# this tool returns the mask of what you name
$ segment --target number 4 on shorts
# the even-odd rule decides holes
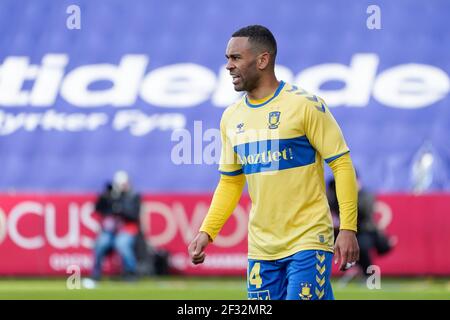
[[[248,277],[248,280],[250,284],[256,286],[257,289],[261,288],[262,282],[262,280],[260,276],[260,262],[259,264],[258,262],[254,264],[253,268],[252,268]]]

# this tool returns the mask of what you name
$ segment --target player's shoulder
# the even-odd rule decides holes
[[[290,104],[294,104],[300,108],[305,108],[313,106],[321,107],[325,108],[325,101],[321,97],[316,94],[306,90],[300,86],[294,84],[286,83],[284,90],[284,95],[290,102]]]
[[[222,114],[222,121],[226,121],[230,116],[236,112],[238,112],[240,108],[242,108],[243,101],[244,98],[242,97],[227,107],[225,109],[223,113]]]

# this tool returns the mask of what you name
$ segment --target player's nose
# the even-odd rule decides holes
[[[226,69],[229,71],[233,70],[235,67],[235,66],[229,59],[226,65]]]

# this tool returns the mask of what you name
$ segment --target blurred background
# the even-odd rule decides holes
[[[148,250],[168,255],[169,278],[188,279],[177,287],[202,287],[203,281],[217,281],[225,289],[209,298],[245,298],[246,249],[247,223],[250,202],[246,194],[214,245],[209,248],[207,262],[197,268],[191,264],[186,249],[207,211],[211,196],[218,181],[217,162],[220,150],[219,121],[224,108],[238,98],[225,69],[225,48],[231,34],[242,26],[261,23],[273,32],[278,42],[277,77],[309,90],[324,98],[342,128],[363,188],[374,196],[373,220],[377,227],[392,243],[392,248],[382,255],[371,249],[373,262],[391,285],[367,297],[408,298],[408,292],[417,292],[419,298],[450,298],[450,256],[447,244],[450,240],[450,79],[450,25],[448,21],[450,2],[443,0],[421,1],[417,0],[371,1],[344,0],[218,1],[94,0],[64,1],[0,0],[0,237],[0,298],[22,297],[23,292],[13,294],[10,288],[28,285],[20,277],[68,276],[68,268],[78,266],[83,276],[90,274],[93,264],[93,248],[101,219],[95,208],[95,199],[119,169],[127,172],[134,190],[141,194],[140,228]],[[160,286],[154,282],[139,284],[143,289],[151,287],[150,298],[177,298],[176,293],[156,290],[174,286],[170,279]],[[122,269],[120,259],[113,254],[107,257],[104,268],[106,274],[115,275]],[[337,286],[337,298],[359,298],[370,289],[362,286],[349,293]],[[338,282],[347,276],[334,270],[336,283],[348,288],[348,281]],[[143,264],[143,275],[155,275]],[[329,169],[326,175],[327,182],[331,177]]]

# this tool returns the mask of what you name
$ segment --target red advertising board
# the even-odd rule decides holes
[[[57,194],[38,195],[34,194],[22,194],[18,195],[0,194],[0,275],[64,275],[70,265],[78,265],[83,273],[88,273],[92,266],[92,249],[99,226],[97,214],[93,211],[95,195]],[[194,266],[190,263],[186,247],[199,227],[207,211],[211,196],[207,194],[168,194],[166,195],[145,195],[141,217],[142,227],[147,241],[152,245],[169,251],[172,271],[182,274],[245,275],[247,261],[247,225],[250,202],[248,197],[244,197],[212,246],[208,246],[206,262],[199,266]],[[447,245],[450,241],[450,195],[445,194],[419,196],[407,195],[379,195],[377,203],[376,218],[381,227],[385,228],[387,233],[397,239],[397,246],[385,256],[375,258],[373,263],[378,265],[383,275],[450,275],[450,255]],[[120,260],[110,259],[105,264],[106,272],[116,271],[120,264]]]
[[[450,194],[436,194],[419,196],[409,195],[379,195],[376,206],[378,222],[386,228],[386,233],[397,238],[397,243],[393,250],[385,256],[374,259],[374,264],[379,265],[383,274],[390,275],[450,275],[450,250],[448,246],[450,242]]]

